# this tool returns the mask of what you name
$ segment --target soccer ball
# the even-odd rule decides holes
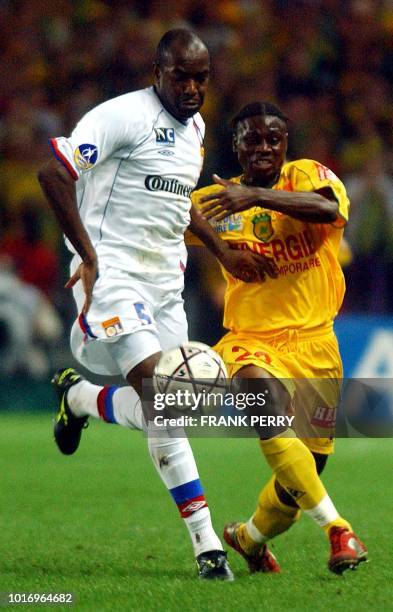
[[[163,353],[155,368],[153,376],[153,384],[155,392],[169,396],[175,394],[185,401],[172,404],[172,409],[179,411],[191,410],[192,399],[199,395],[204,399],[199,404],[199,412],[204,413],[203,408],[209,408],[209,396],[214,398],[214,394],[220,394],[224,398],[228,377],[224,363],[219,355],[209,346],[200,342],[190,341],[182,345]]]

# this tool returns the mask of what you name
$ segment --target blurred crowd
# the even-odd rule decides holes
[[[36,288],[48,303],[52,304],[66,328],[74,315],[62,287],[67,276],[67,257],[56,225],[46,205],[36,179],[37,170],[49,153],[47,137],[66,135],[85,112],[103,100],[151,84],[154,49],[163,32],[177,26],[190,27],[199,33],[212,53],[212,80],[203,113],[207,126],[205,169],[200,182],[207,185],[214,170],[227,177],[239,172],[232,151],[228,122],[244,103],[258,99],[276,102],[290,118],[290,158],[309,157],[326,164],[345,181],[352,203],[351,220],[346,234],[349,245],[346,273],[348,287],[345,310],[393,312],[393,6],[389,0],[159,0],[0,0],[0,184],[0,255],[7,256],[7,266],[22,283]],[[218,335],[222,289],[205,272],[197,255],[192,259],[188,276],[192,335],[212,343]],[[213,312],[211,328],[198,329],[198,310],[209,300]]]

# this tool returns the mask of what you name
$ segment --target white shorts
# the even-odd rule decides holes
[[[80,363],[92,372],[105,375],[116,375],[121,374],[125,377],[134,367],[153,354],[170,349],[187,341],[188,329],[181,293],[183,289],[183,282],[179,283],[179,287],[171,290],[139,281],[129,273],[115,268],[106,267],[101,269],[94,287],[91,305],[86,317],[80,313],[71,330],[71,349],[74,356]],[[81,312],[85,298],[81,281],[72,288],[79,313]],[[71,264],[71,275],[80,262],[75,258]]]

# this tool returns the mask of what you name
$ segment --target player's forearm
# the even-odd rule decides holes
[[[75,185],[73,180],[69,175],[67,171],[60,163],[55,160],[51,160],[39,172],[38,177],[41,187],[50,205],[63,232],[77,251],[83,261],[96,261],[97,257],[93,246],[81,220],[78,209],[75,192]]]
[[[209,223],[193,205],[190,212],[191,218],[189,229],[192,233],[199,238],[210,251],[221,261],[230,248],[228,244],[218,236]]]
[[[255,188],[258,203],[265,208],[277,211],[300,220],[313,223],[332,223],[337,219],[338,213],[338,205],[336,200],[327,198],[316,192],[290,192],[260,188]]]

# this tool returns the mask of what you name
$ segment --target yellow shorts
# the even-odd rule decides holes
[[[290,330],[277,334],[239,333],[228,332],[214,348],[221,356],[226,364],[229,376],[233,378],[241,368],[247,365],[256,365],[282,381],[289,392],[292,400],[291,412],[296,416],[294,421],[296,433],[313,453],[332,454],[334,447],[333,441],[337,408],[340,398],[340,392],[343,370],[336,337],[331,328],[311,332]]]

